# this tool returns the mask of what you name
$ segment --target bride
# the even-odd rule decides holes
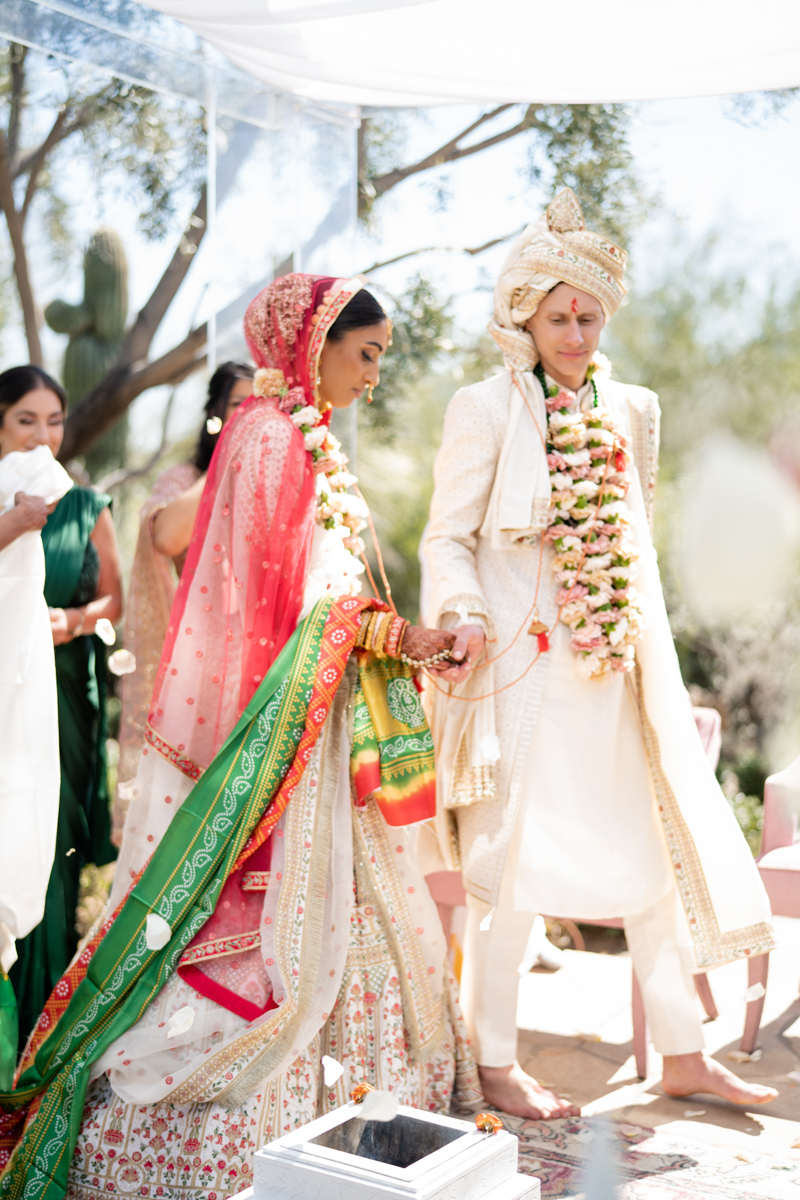
[[[414,667],[446,657],[453,635],[413,628],[377,601],[359,597],[362,505],[328,424],[331,407],[346,407],[377,384],[391,329],[383,310],[358,281],[293,274],[277,280],[252,302],[244,322],[257,365],[253,395],[224,429],[215,452],[171,616],[107,915],[51,995],[23,1057],[15,1090],[0,1100],[0,1181],[4,1195],[95,1198],[115,1191],[174,1200],[195,1194],[220,1200],[250,1185],[254,1149],[344,1102],[360,1081],[389,1089],[408,1105],[446,1111],[455,1092],[468,1101],[480,1099],[471,1051],[451,987],[441,926],[403,827],[433,813],[433,747],[413,682]]]

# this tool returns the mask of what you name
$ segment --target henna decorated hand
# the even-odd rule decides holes
[[[431,673],[448,682],[460,683],[474,667],[485,649],[486,636],[482,626],[473,624],[460,626],[449,636],[454,637],[453,649],[450,658],[430,668]]]
[[[403,654],[416,662],[423,662],[444,650],[450,650],[455,642],[455,634],[451,632],[435,630],[409,624],[403,637],[401,649]],[[440,661],[446,664],[450,661],[446,658]]]

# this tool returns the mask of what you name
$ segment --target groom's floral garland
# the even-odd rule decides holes
[[[342,544],[357,557],[364,552],[365,546],[359,534],[366,526],[367,507],[361,497],[346,491],[358,481],[346,468],[348,460],[341,448],[341,443],[322,421],[322,415],[314,405],[307,404],[303,387],[289,388],[282,371],[273,368],[256,370],[254,378],[253,394],[266,398],[277,398],[279,407],[290,419],[303,435],[305,449],[311,453],[313,470],[317,478],[317,522],[329,530],[342,529],[348,531]]]
[[[594,393],[594,408],[583,414],[575,394],[556,385],[548,386],[540,366],[536,372],[544,388],[548,415],[547,457],[551,481],[550,525],[543,536],[555,546],[552,569],[561,587],[556,596],[560,618],[572,631],[571,645],[576,654],[576,669],[583,678],[599,678],[613,671],[625,672],[634,668],[634,644],[641,638],[644,624],[640,596],[631,585],[636,574],[638,553],[632,535],[632,516],[625,500],[631,481],[626,440],[600,402],[595,378],[610,373],[610,363],[598,354],[588,370]]]

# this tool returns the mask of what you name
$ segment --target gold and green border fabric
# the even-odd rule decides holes
[[[359,680],[355,698],[351,771],[357,801],[362,801],[372,793],[388,825],[400,826],[427,820],[435,815],[435,784],[433,740],[427,723],[411,668],[397,660],[382,660],[359,655]]]

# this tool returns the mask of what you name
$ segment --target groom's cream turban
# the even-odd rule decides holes
[[[567,187],[555,197],[541,220],[530,225],[514,242],[500,272],[494,294],[494,317],[489,326],[489,331],[503,352],[506,367],[527,372],[536,365],[538,358],[532,336],[523,328],[547,293],[562,281],[597,297],[608,320],[618,308],[625,294],[623,283],[627,253],[601,236],[585,229],[582,211],[574,193]]]

